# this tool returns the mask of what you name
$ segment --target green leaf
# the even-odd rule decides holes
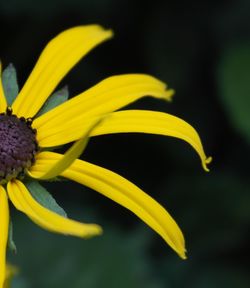
[[[18,242],[22,248],[22,254],[20,253],[16,256],[10,255],[9,259],[14,263],[18,263],[21,271],[20,275],[26,280],[29,281],[30,287],[43,288],[53,288],[57,287],[64,288],[68,287],[79,288],[112,288],[116,287],[123,288],[136,288],[140,287],[147,288],[160,288],[173,287],[167,285],[161,284],[162,279],[166,280],[165,273],[161,280],[157,274],[159,267],[148,253],[150,237],[151,233],[147,233],[145,228],[139,229],[135,227],[124,231],[117,227],[113,227],[101,217],[100,221],[107,227],[106,232],[102,237],[84,241],[80,239],[72,237],[66,237],[53,233],[48,233],[41,229],[35,225],[29,225],[25,218],[16,216],[15,220],[16,226],[16,235]],[[82,216],[82,205],[77,206],[70,206],[77,218]],[[84,213],[94,222],[98,222],[88,209],[84,209]],[[32,241],[26,241],[32,236]],[[169,253],[164,252],[168,257]],[[152,270],[156,267],[157,271]]]
[[[16,70],[13,64],[11,62],[4,70],[2,74],[2,82],[5,95],[8,104],[10,107],[16,98],[19,92],[19,87],[18,87]]]
[[[11,251],[12,252],[15,254],[17,253],[17,249],[15,243],[13,239],[13,225],[11,220],[10,219],[9,226],[8,242],[8,247]]]
[[[52,94],[45,103],[37,114],[37,116],[40,116],[45,113],[56,107],[61,104],[67,101],[69,96],[69,94],[68,87],[66,86]]]
[[[66,218],[67,218],[67,215],[63,208],[60,207],[50,193],[41,185],[36,181],[29,181],[25,183],[26,186],[32,195],[41,205],[58,214]]]
[[[225,54],[220,63],[218,73],[218,83],[220,90],[220,94],[225,108],[235,129],[239,131],[250,143],[250,87],[249,83],[250,67],[250,43],[246,44],[243,44],[231,47]]]

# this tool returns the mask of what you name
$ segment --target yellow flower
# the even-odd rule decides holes
[[[142,74],[132,74],[109,77],[86,91],[40,116],[36,116],[45,102],[68,71],[86,54],[97,45],[112,37],[112,32],[97,25],[87,25],[73,28],[65,31],[50,41],[42,53],[29,77],[12,105],[8,107],[1,80],[0,91],[0,210],[0,286],[2,288],[5,272],[5,260],[9,220],[8,197],[16,208],[24,213],[37,224],[46,229],[54,232],[82,237],[96,236],[102,232],[101,227],[94,224],[83,224],[64,217],[44,207],[34,199],[22,180],[28,177],[45,180],[59,175],[87,186],[109,198],[130,210],[160,235],[181,257],[185,259],[185,247],[183,235],[176,223],[162,206],[136,186],[117,174],[108,170],[81,160],[76,159],[83,150],[89,137],[113,133],[135,132],[156,134],[175,137],[188,142],[199,154],[203,167],[207,170],[206,164],[211,160],[205,156],[199,136],[193,128],[186,122],[174,116],[162,112],[135,110],[116,111],[130,103],[145,96],[151,96],[159,99],[170,100],[174,91],[167,89],[165,84],[151,76]],[[60,146],[72,142],[76,142],[65,155],[47,151],[54,147]]]

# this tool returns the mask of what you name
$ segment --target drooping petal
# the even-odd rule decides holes
[[[207,158],[204,152],[200,138],[195,129],[185,121],[175,116],[161,112],[141,110],[126,110],[111,113],[91,131],[90,136],[93,136],[116,133],[127,133],[131,132],[156,134],[161,135],[175,137],[183,140],[190,144],[196,151],[200,157],[204,169],[208,172],[207,164],[211,161],[211,157]],[[41,147],[48,147],[60,145],[79,139],[81,137],[80,132],[86,126],[89,121],[93,121],[92,118],[82,117],[83,118],[78,117],[78,119],[69,121],[58,129],[51,129],[37,135],[38,137],[38,141]]]
[[[1,185],[0,187],[0,287],[3,287],[4,279],[5,281],[6,271],[6,251],[8,235],[9,217],[9,208],[8,203],[7,194],[5,190]]]
[[[76,160],[69,168],[62,173],[62,176],[80,183],[87,186],[109,198],[128,209],[140,218],[155,231],[183,258],[185,258],[185,247],[183,235],[176,223],[166,210],[152,198],[136,186],[124,178],[108,170],[81,160]],[[30,173],[36,177],[38,177],[46,171],[50,165],[62,157],[62,155],[51,152],[41,152],[38,156],[35,164],[31,169]]]
[[[60,129],[67,121],[75,119],[80,115],[93,116],[110,113],[137,100],[142,97],[147,96],[151,96],[162,99],[170,100],[173,94],[173,90],[166,90],[166,85],[162,82],[152,76],[140,74],[130,74],[126,75],[119,75],[110,77],[102,81],[96,85],[54,109],[36,119],[33,123],[34,128],[36,128],[43,138],[43,133],[46,133],[46,130],[55,128]]]
[[[33,221],[38,225],[45,229],[53,232],[85,238],[101,234],[102,232],[101,227],[95,224],[85,224],[66,218],[47,209],[38,203],[31,195],[23,183],[16,179],[15,180],[8,182],[7,188],[9,197],[12,202],[17,209],[24,213]]]
[[[196,151],[200,157],[202,164],[203,168],[208,172],[207,164],[211,162],[211,157],[207,158],[204,152],[202,144],[199,136],[195,129],[189,124],[185,121],[173,115],[161,112],[140,110],[129,110],[125,111],[121,111],[113,113],[97,126],[91,131],[90,136],[94,136],[106,134],[136,132],[155,134],[174,137],[181,139],[185,141],[191,145]]]
[[[2,65],[0,61],[0,113],[5,112],[5,111],[7,107],[7,102],[5,97],[4,92],[2,81]]]
[[[88,25],[71,28],[61,33],[58,36],[51,40],[43,51],[34,68],[13,105],[14,113],[19,116],[30,117],[34,116],[62,79],[75,64],[92,49],[99,44],[108,39],[112,36],[112,32],[109,30],[105,30],[101,27],[97,25]]]

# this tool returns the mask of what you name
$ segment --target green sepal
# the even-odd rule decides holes
[[[8,106],[11,106],[14,101],[16,98],[19,92],[19,86],[18,86],[16,70],[13,64],[11,62],[4,70],[2,74],[2,82],[3,88],[7,102]]]
[[[8,247],[12,253],[16,254],[17,253],[17,249],[15,243],[13,239],[13,225],[11,220],[10,219],[9,226],[8,241]]]
[[[69,96],[69,94],[68,87],[66,86],[52,94],[47,100],[37,114],[37,116],[40,116],[45,113],[56,107],[61,104],[67,101]]]
[[[36,201],[38,201],[41,205],[50,210],[66,218],[67,218],[67,215],[63,208],[60,207],[50,193],[41,185],[40,185],[38,181],[33,180],[31,181],[25,182],[25,185],[29,191]]]

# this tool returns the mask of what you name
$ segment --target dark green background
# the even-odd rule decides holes
[[[230,1],[170,1],[60,0],[48,1],[10,0],[0,2],[1,58],[4,66],[11,62],[16,65],[20,86],[24,82],[44,45],[54,36],[66,28],[81,24],[98,23],[115,31],[115,38],[97,48],[72,70],[60,86],[67,83],[73,96],[108,76],[123,73],[148,73],[157,76],[177,91],[172,104],[150,99],[144,99],[130,106],[145,109],[152,109],[172,113],[186,120],[196,128],[202,139],[206,153],[214,158],[209,174],[202,170],[197,154],[186,144],[177,140],[159,136],[131,135],[118,135],[97,137],[91,141],[83,158],[117,172],[131,180],[164,205],[177,221],[185,234],[189,260],[183,261],[152,231],[129,212],[87,188],[68,182],[62,184],[54,183],[47,186],[61,205],[67,210],[69,215],[80,220],[96,221],[104,227],[105,233],[102,237],[87,241],[51,234],[38,228],[25,217],[13,209],[14,235],[18,250],[17,256],[10,256],[12,262],[22,270],[13,287],[30,287],[114,288],[121,287],[169,288],[189,287],[196,288],[227,287],[247,288],[250,284],[249,267],[249,231],[250,209],[249,169],[250,153],[250,0]]]

